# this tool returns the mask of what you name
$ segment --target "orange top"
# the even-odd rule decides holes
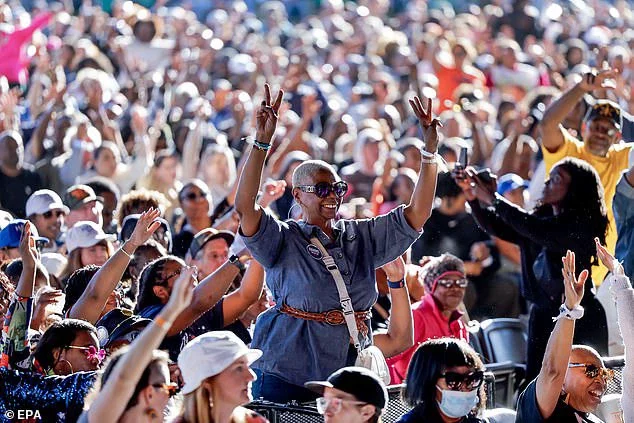
[[[477,69],[470,67],[465,70],[453,67],[446,67],[438,63],[438,68],[436,71],[436,75],[439,81],[437,93],[437,96],[439,100],[439,113],[440,113],[451,108],[452,107],[445,104],[447,100],[452,104],[454,103],[453,93],[460,84],[467,83],[475,83],[479,81],[481,85],[485,85],[485,76]]]

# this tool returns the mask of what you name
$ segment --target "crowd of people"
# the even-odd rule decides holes
[[[389,402],[387,386],[399,385],[409,410],[398,422],[602,422],[601,402],[614,375],[603,359],[624,355],[619,421],[634,422],[634,293],[628,275],[634,275],[634,119],[634,7],[626,1],[493,0],[489,1],[360,0],[356,1],[0,0],[0,417],[0,421],[19,421],[18,410],[34,410],[43,422],[267,422],[250,404],[254,401],[312,406],[330,423],[380,422]],[[517,365],[517,402],[508,409],[487,410],[484,381],[488,363],[473,339],[480,322],[498,318],[518,319],[526,330],[526,359]]]

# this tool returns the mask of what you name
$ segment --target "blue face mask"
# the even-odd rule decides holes
[[[441,401],[437,401],[440,411],[446,416],[452,418],[458,418],[466,416],[475,407],[478,402],[478,389],[466,392],[440,389],[437,385],[437,389],[441,391],[442,395]]]

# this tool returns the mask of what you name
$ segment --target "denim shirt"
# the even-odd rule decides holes
[[[615,256],[618,260],[623,262],[624,269],[626,275],[634,275],[634,249],[631,248],[634,242],[634,188],[630,185],[625,177],[626,170],[617,185],[615,195],[613,201],[613,213],[614,213],[618,237],[615,249]]]
[[[273,295],[276,305],[262,314],[256,322],[252,347],[263,350],[263,356],[252,366],[263,372],[272,374],[292,384],[301,385],[308,380],[324,380],[334,371],[345,366],[350,343],[348,330],[346,324],[333,326],[326,323],[296,318],[278,311],[283,304],[305,311],[319,313],[341,308],[335,281],[321,260],[317,247],[308,248],[311,237],[316,236],[334,259],[343,277],[355,312],[370,310],[378,296],[375,277],[375,269],[393,260],[405,252],[420,234],[407,223],[401,206],[386,214],[372,219],[354,220],[339,220],[334,225],[335,241],[330,240],[318,227],[302,222],[280,221],[265,212],[262,216],[258,230],[252,237],[244,237],[245,243],[252,255],[266,269],[266,282]],[[370,333],[361,346],[365,348],[373,342]]]

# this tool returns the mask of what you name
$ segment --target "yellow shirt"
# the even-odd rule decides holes
[[[585,148],[584,143],[573,137],[567,130],[560,126],[564,139],[564,144],[554,153],[549,152],[546,148],[542,148],[547,175],[549,174],[553,166],[559,161],[567,157],[574,157],[585,161],[592,165],[599,175],[604,191],[605,199],[609,221],[609,227],[606,236],[606,247],[613,255],[617,239],[617,234],[612,207],[617,184],[623,171],[628,169],[631,165],[631,157],[634,152],[634,143],[621,143],[611,146],[607,155],[603,157],[592,154]],[[595,266],[592,270],[592,274],[595,285],[600,285],[607,273],[607,269],[602,266]]]

